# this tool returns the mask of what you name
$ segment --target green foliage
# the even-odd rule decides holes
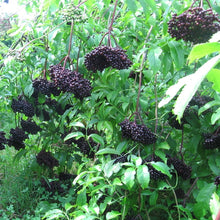
[[[219,188],[214,183],[215,177],[219,175],[220,158],[219,147],[207,148],[206,135],[219,135],[220,111],[220,84],[219,79],[220,43],[216,36],[209,42],[195,45],[171,38],[167,31],[168,27],[167,23],[174,13],[180,14],[191,6],[191,1],[120,0],[115,7],[115,1],[100,0],[81,1],[55,0],[22,2],[30,19],[20,20],[15,17],[11,28],[0,41],[0,131],[5,131],[7,141],[11,137],[10,128],[21,127],[21,121],[29,118],[23,114],[13,112],[11,106],[13,98],[23,97],[34,106],[36,113],[32,118],[42,130],[36,134],[28,134],[29,138],[24,141],[26,147],[16,152],[9,142],[4,144],[6,148],[0,152],[0,218],[5,219],[104,219],[210,219],[217,214]],[[76,70],[92,83],[92,95],[79,100],[73,93],[61,92],[59,96],[40,94],[36,101],[32,80],[39,77],[50,80],[49,66],[59,63],[67,69]],[[95,73],[87,70],[84,63],[85,55],[100,45],[110,45],[114,47],[118,46],[125,50],[128,57],[133,63],[129,69],[117,69],[109,67]],[[125,137],[119,124],[126,119],[145,126],[157,136],[156,143],[145,145]],[[60,164],[52,168],[39,164],[36,156],[43,150],[49,152]],[[169,162],[169,156],[177,158],[193,170],[188,180],[179,174],[185,171],[185,167],[176,168],[174,164]],[[173,112],[183,123],[182,129],[175,129],[170,120],[173,105]],[[211,97],[201,104],[193,104],[193,97]],[[218,11],[219,0],[211,5]],[[42,111],[47,111],[49,116],[47,121]],[[57,103],[50,106],[50,98]],[[204,9],[209,7],[204,0]],[[68,180],[64,174],[70,175]],[[71,18],[74,22],[71,27]]]

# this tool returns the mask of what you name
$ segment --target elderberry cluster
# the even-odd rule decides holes
[[[171,36],[177,40],[182,39],[185,41],[189,41],[195,44],[207,42],[210,39],[212,35],[220,30],[220,21],[217,14],[213,13],[212,9],[210,8],[206,10],[200,7],[194,7],[196,8],[191,8],[178,16],[175,14],[173,15],[171,20],[168,23],[168,32]]]
[[[5,132],[1,131],[0,132],[0,150],[4,150],[5,148],[4,144],[8,143],[7,142],[7,139],[5,137]]]
[[[205,139],[203,143],[203,146],[207,149],[211,149],[220,148],[220,133],[212,133],[214,134],[210,133],[212,134],[204,134]]]
[[[102,71],[106,68],[111,66],[112,67],[116,69],[128,69],[132,64],[132,62],[128,59],[126,54],[125,53],[126,51],[118,47],[99,46],[100,47],[97,47],[89,53],[85,55],[85,65],[87,69],[95,73],[98,71]]]
[[[167,175],[163,174],[162,172],[155,169],[150,163],[151,162],[161,162],[162,160],[158,157],[154,155],[152,155],[150,156],[144,160],[143,159],[143,163],[146,163],[147,166],[150,174],[150,179],[157,180],[163,180],[167,178]]]
[[[19,96],[18,100],[17,100],[13,98],[11,106],[12,110],[15,112],[23,113],[24,114],[28,117],[33,117],[35,113],[33,105],[25,100],[24,100],[20,97]]]
[[[38,78],[34,79],[32,83],[34,90],[33,97],[36,97],[37,98],[39,93],[41,93],[45,95],[50,96],[52,93],[55,96],[59,96],[61,92],[56,86],[53,82],[51,82],[46,79],[41,78]]]
[[[59,195],[60,194],[64,193],[64,189],[62,187],[60,182],[58,181],[53,181],[49,182],[48,180],[48,182],[43,178],[40,179],[41,185],[44,189],[45,187],[45,190],[51,193],[52,195],[55,194],[56,191]]]
[[[29,135],[25,134],[24,130],[20,129],[22,128],[16,127],[14,130],[13,127],[10,131],[11,136],[10,137],[8,140],[9,147],[10,146],[14,146],[16,150],[21,150],[19,149],[25,148],[24,140],[28,138],[28,136]]]
[[[69,92],[74,94],[76,98],[81,99],[81,100],[85,97],[91,96],[91,91],[92,89],[90,81],[88,79],[84,79],[82,75],[83,74],[78,73],[78,72],[65,69],[60,65],[54,65],[50,66],[50,75],[51,79],[57,87],[59,87],[60,90],[64,92]]]
[[[22,119],[21,122],[22,129],[28,133],[33,134],[38,134],[36,133],[42,130],[34,121],[30,120],[32,119],[24,120]]]
[[[190,107],[191,106],[197,105],[199,108],[203,106],[207,103],[213,100],[214,99],[209,96],[203,96],[197,95],[199,96],[194,96],[189,103]]]
[[[134,141],[139,142],[143,144],[148,145],[155,143],[157,139],[155,134],[150,131],[145,125],[136,124],[136,122],[131,122],[127,119],[118,124],[121,126],[122,136],[126,138],[131,139]]]
[[[215,184],[217,187],[220,183],[220,176],[217,176],[215,179],[214,185]]]
[[[191,167],[187,165],[182,161],[177,158],[172,158],[172,157],[168,155],[167,157],[168,157],[167,163],[169,167],[172,164],[174,168],[177,172],[178,176],[180,176],[184,179],[186,180],[187,179],[191,177],[191,173],[192,169]]]
[[[40,165],[44,165],[52,169],[54,169],[52,168],[59,165],[59,161],[55,158],[54,158],[50,152],[46,152],[45,150],[41,150],[36,157],[37,161],[38,164]]]

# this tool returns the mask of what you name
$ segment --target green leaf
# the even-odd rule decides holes
[[[29,97],[31,97],[32,93],[33,95],[34,89],[31,83],[30,85],[26,86],[24,90],[24,94]]]
[[[169,49],[170,47],[171,56],[173,59],[175,65],[177,69],[177,70],[181,69],[184,64],[184,52],[182,47],[180,43],[175,41],[171,41],[168,43]]]
[[[86,189],[82,190],[84,191],[79,191],[81,192],[77,195],[76,204],[76,205],[80,207],[84,205],[85,203],[86,205],[87,200],[86,193]]]
[[[173,111],[176,116],[177,114],[177,119],[180,120],[186,107],[191,99],[194,95],[198,89],[201,83],[204,79],[207,74],[213,67],[215,65],[220,61],[220,55],[214,57],[201,66],[194,74],[190,75],[191,77],[190,81],[187,82],[177,99],[174,106],[174,110]]]
[[[137,170],[137,179],[142,188],[143,189],[147,188],[149,184],[150,179],[150,175],[148,169],[149,168],[145,165],[140,165]]]
[[[208,204],[208,202],[209,202],[214,191],[216,186],[212,183],[208,184],[204,184],[206,185],[201,189],[200,190],[197,196],[196,197],[196,201],[200,203],[204,203]]]
[[[126,3],[130,11],[131,10],[134,14],[137,10],[136,0],[135,2],[135,0],[126,0]]]
[[[162,142],[157,145],[157,149],[164,149],[169,150],[170,148],[169,144],[166,142]]]
[[[91,137],[95,142],[101,144],[99,145],[104,146],[104,141],[103,137],[99,136],[101,135],[96,134],[92,134],[88,136]]]
[[[170,168],[165,164],[162,162],[153,162],[153,161],[149,163],[157,170],[163,173],[164,174],[165,174],[169,177],[171,178],[172,176],[169,171]]]
[[[220,207],[220,204],[219,197],[216,193],[215,191],[212,195],[211,200],[210,198],[210,202],[209,205],[210,203],[210,208],[212,215],[212,219],[216,219],[214,218],[216,217]]]
[[[214,43],[210,43],[198,44],[193,47],[188,57],[189,63],[190,64],[197,59],[199,59],[205,56],[218,51],[220,52],[220,43],[216,42],[212,42]]]
[[[160,54],[161,56],[162,50],[160,47],[156,47],[158,48],[151,49],[148,54],[148,59],[150,68],[152,69],[154,73],[158,72],[158,70],[159,70],[161,66],[161,62],[159,58]]]
[[[83,133],[78,131],[79,132],[73,132],[67,135],[64,139],[64,141],[66,141],[72,138],[77,138],[78,139],[85,136],[84,135]]]
[[[96,154],[96,155],[111,154],[115,154],[120,155],[120,153],[114,149],[110,148],[106,148],[99,150]]]
[[[50,220],[59,218],[64,217],[65,217],[65,216],[62,211],[63,210],[56,209],[52,209],[54,210],[50,210],[47,212],[46,213],[43,218],[44,219]]]
[[[220,92],[220,70],[218,69],[213,69],[211,70],[210,70],[206,77],[207,77],[207,79],[211,82],[213,82],[213,84],[212,88],[218,92]]]
[[[212,172],[217,176],[219,175],[220,159],[218,156],[219,155],[214,154],[212,155],[210,155],[208,159],[208,164]]]
[[[110,211],[112,212],[108,212],[106,215],[106,218],[107,220],[114,219],[119,216],[121,215],[121,213],[117,211]]]
[[[198,114],[199,116],[201,114],[208,109],[214,106],[219,105],[220,105],[220,102],[216,100],[212,100],[214,101],[211,101],[207,103],[202,107],[199,109]]]
[[[155,191],[151,194],[149,201],[151,207],[152,206],[156,205],[158,197],[158,193],[159,192]]]
[[[85,128],[85,125],[83,123],[79,122],[71,122],[70,125],[72,127],[78,127]]]
[[[135,174],[136,172],[134,168],[130,167],[131,168],[127,168],[125,171],[124,175],[122,177],[122,182],[129,188],[127,189],[131,189],[133,187],[134,183]]]
[[[213,114],[211,118],[211,123],[213,126],[216,122],[217,121],[220,119],[220,108],[218,108]]]

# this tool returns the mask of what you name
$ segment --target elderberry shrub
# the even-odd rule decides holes
[[[136,122],[131,122],[127,119],[118,124],[121,126],[122,136],[126,138],[131,139],[134,141],[139,142],[143,144],[148,145],[155,143],[157,139],[155,134],[150,131],[145,125],[136,124]]]
[[[102,71],[106,68],[111,66],[112,67],[116,69],[128,69],[132,64],[132,62],[128,59],[126,54],[125,53],[126,51],[118,47],[99,46],[100,47],[97,47],[89,53],[85,55],[85,65],[88,70],[93,72],[95,73],[98,71]]]
[[[171,156],[167,155],[168,160],[167,161],[168,166],[170,166],[172,164],[174,168],[177,172],[178,176],[181,176],[184,180],[185,178],[185,180],[190,178],[191,177],[191,173],[192,169],[191,167],[187,165],[182,161],[177,158],[172,158]]]
[[[210,133],[212,134],[208,133],[210,134],[203,134],[203,135],[205,139],[203,143],[203,146],[207,149],[211,149],[220,148],[220,133]]]
[[[36,133],[42,130],[34,121],[30,120],[32,119],[24,120],[22,119],[21,122],[22,129],[28,133],[33,134],[38,134]]]
[[[5,148],[4,144],[7,144],[7,139],[5,137],[5,132],[1,131],[0,132],[0,150],[4,150]]]
[[[116,160],[112,163],[114,164],[119,163],[123,163],[128,161],[127,158],[128,155],[126,154],[122,154],[121,156],[115,155],[111,156],[113,157],[111,158]]]
[[[33,105],[25,100],[24,100],[20,97],[19,96],[18,100],[17,100],[13,98],[12,102],[11,107],[13,111],[13,112],[17,113],[15,112],[23,113],[28,117],[33,117],[35,113]]]
[[[142,163],[145,164],[145,162],[147,166],[150,174],[150,179],[157,180],[163,180],[167,178],[167,175],[163,174],[162,172],[155,169],[149,162],[162,162],[162,160],[158,157],[154,155],[150,155],[148,158],[144,159]]]
[[[65,69],[60,65],[53,65],[51,66],[50,67],[50,75],[51,79],[57,87],[59,87],[62,92],[69,92],[74,94],[76,98],[80,99],[81,101],[84,97],[88,97],[91,96],[91,92],[92,88],[91,83],[88,79],[83,78],[82,74],[78,73],[78,72]]]
[[[195,44],[207,42],[211,37],[212,35],[220,30],[220,21],[217,14],[213,13],[212,9],[210,8],[206,10],[200,7],[194,7],[196,8],[191,8],[178,16],[175,14],[173,15],[171,20],[168,23],[168,32],[171,36],[177,40],[182,39],[185,41],[189,41]]]
[[[44,149],[40,151],[36,157],[37,161],[38,164],[40,165],[44,165],[52,169],[56,166],[59,166],[59,161],[55,158],[54,158],[50,152],[46,152]]]
[[[13,127],[10,131],[11,136],[9,137],[8,142],[9,146],[14,146],[16,150],[20,150],[21,148],[25,148],[24,140],[28,138],[28,135],[24,133],[26,132],[21,129],[22,128],[16,127],[14,130]]]

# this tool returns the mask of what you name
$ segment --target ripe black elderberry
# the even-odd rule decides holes
[[[5,137],[5,132],[1,131],[0,132],[0,150],[6,149],[5,148],[4,144],[8,143],[7,142],[7,139]]]
[[[115,160],[113,164],[120,163],[128,162],[127,161],[127,156],[129,155],[125,154],[120,155],[122,156],[114,155],[112,159],[116,159]]]
[[[25,148],[24,140],[28,138],[28,135],[26,134],[25,133],[21,128],[16,127],[15,129],[11,129],[10,132],[11,135],[9,139],[8,138],[8,142],[9,146],[14,146],[16,150],[20,150],[21,148]]]
[[[220,133],[216,133],[212,134],[204,134],[205,139],[203,145],[206,149],[211,149],[220,148]]]
[[[209,40],[213,34],[219,31],[220,29],[220,21],[217,14],[213,13],[212,9],[210,8],[206,10],[203,10],[205,9],[198,7],[194,7],[196,8],[191,8],[178,16],[175,14],[173,15],[171,20],[168,23],[168,32],[171,36],[177,40],[182,39],[185,41],[189,41],[195,44],[199,43],[203,43]]]
[[[220,183],[220,176],[217,176],[215,179],[214,185],[215,184],[218,188],[218,186]]]
[[[51,195],[55,194],[56,191],[58,194],[62,194],[64,191],[64,189],[62,187],[60,182],[58,181],[53,181],[49,182],[48,180],[48,182],[43,178],[40,179],[41,185],[44,189],[45,187],[45,190],[51,193],[53,194]]]
[[[53,157],[51,153],[49,152],[44,151],[46,150],[41,150],[36,157],[37,161],[38,164],[40,165],[44,165],[52,169],[54,168],[52,167],[59,166],[59,163],[57,159]]]
[[[163,174],[162,172],[157,170],[150,164],[148,163],[151,162],[161,162],[162,160],[158,157],[154,155],[152,155],[150,156],[144,160],[143,159],[143,163],[147,163],[148,168],[150,175],[150,179],[156,180],[161,179],[159,180],[163,180],[167,178],[167,175]]]
[[[34,115],[34,108],[32,104],[27,102],[26,100],[21,99],[21,97],[19,97],[18,100],[14,99],[12,101],[11,107],[14,112],[24,113],[25,115],[29,117],[33,117]]]
[[[69,70],[67,69],[63,69],[63,67],[59,65],[54,65],[50,67],[50,75],[51,79],[57,87],[59,87],[61,91],[65,92],[69,92],[74,94],[76,98],[81,99],[81,100],[85,97],[91,96],[91,91],[92,89],[91,84],[89,80],[83,78],[82,74],[78,73],[79,72]]]
[[[184,179],[186,180],[186,179],[190,178],[192,169],[191,167],[187,165],[182,161],[177,158],[172,158],[171,156],[167,156],[168,158],[167,163],[169,167],[172,164],[174,168],[177,172],[178,176],[180,176]]]
[[[131,140],[139,142],[146,145],[147,145],[155,143],[157,139],[155,134],[150,131],[145,125],[140,125],[135,123],[137,122],[131,122],[127,119],[126,119],[122,122],[118,124],[121,126],[122,135],[123,137],[133,139]]]
[[[34,97],[38,96],[38,93],[41,93],[45,95],[50,96],[52,93],[55,96],[59,96],[61,91],[57,89],[56,85],[52,82],[50,82],[46,79],[41,78],[37,78],[33,80],[34,96]]]
[[[38,134],[36,133],[42,130],[34,121],[30,120],[32,119],[24,120],[22,119],[21,122],[22,129],[28,133],[33,134]]]
[[[114,47],[103,46],[99,46],[93,50],[85,56],[85,65],[88,70],[90,70],[95,73],[98,71],[102,71],[106,68],[111,66],[112,67],[120,70],[121,69],[128,69],[132,64],[132,62],[128,59],[126,54],[125,53],[126,51],[118,47],[112,48]]]

